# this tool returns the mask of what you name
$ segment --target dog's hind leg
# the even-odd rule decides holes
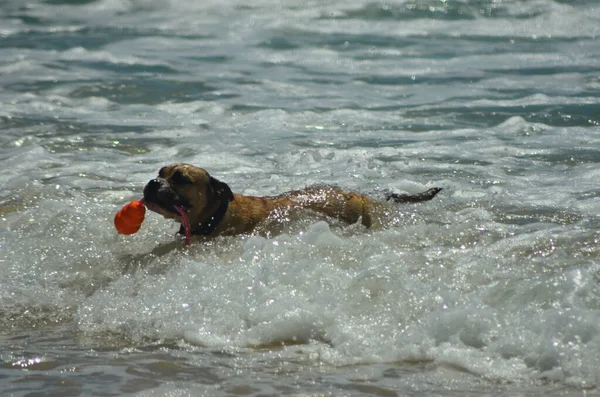
[[[426,201],[430,200],[436,196],[442,189],[440,188],[432,188],[424,192],[412,195],[402,194],[390,193],[386,195],[386,201],[392,200],[397,203],[413,203]]]

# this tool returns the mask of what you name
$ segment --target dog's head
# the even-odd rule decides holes
[[[164,167],[159,170],[158,177],[150,180],[144,189],[144,202],[148,209],[158,213],[167,218],[182,222],[181,212],[184,211],[192,228],[210,216],[224,201],[233,201],[233,194],[228,185],[210,176],[206,170],[192,165],[181,163],[176,163]]]

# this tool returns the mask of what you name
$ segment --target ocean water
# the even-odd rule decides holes
[[[3,0],[0,4],[0,390],[1,396],[600,396],[600,3],[593,0],[331,0],[232,1],[146,0]],[[444,189],[434,200],[422,204],[389,206],[390,222],[375,231],[309,215],[280,226],[280,234],[225,237],[185,248],[175,224],[149,212],[139,233],[128,237],[117,235],[111,220],[124,203],[141,197],[143,186],[165,164],[182,161],[201,166],[239,193],[267,196],[317,183],[334,184],[382,198],[386,192],[414,193],[436,186]],[[159,253],[154,249],[167,243],[176,248]]]

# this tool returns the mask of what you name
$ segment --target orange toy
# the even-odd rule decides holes
[[[145,216],[146,209],[143,200],[136,200],[127,204],[115,215],[114,222],[117,231],[121,234],[130,235],[136,233],[140,228]]]

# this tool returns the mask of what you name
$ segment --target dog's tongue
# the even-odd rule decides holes
[[[175,210],[180,214],[182,222],[185,232],[185,239],[186,245],[190,245],[191,241],[191,230],[189,220],[185,211],[182,207],[176,206],[174,206]]]

